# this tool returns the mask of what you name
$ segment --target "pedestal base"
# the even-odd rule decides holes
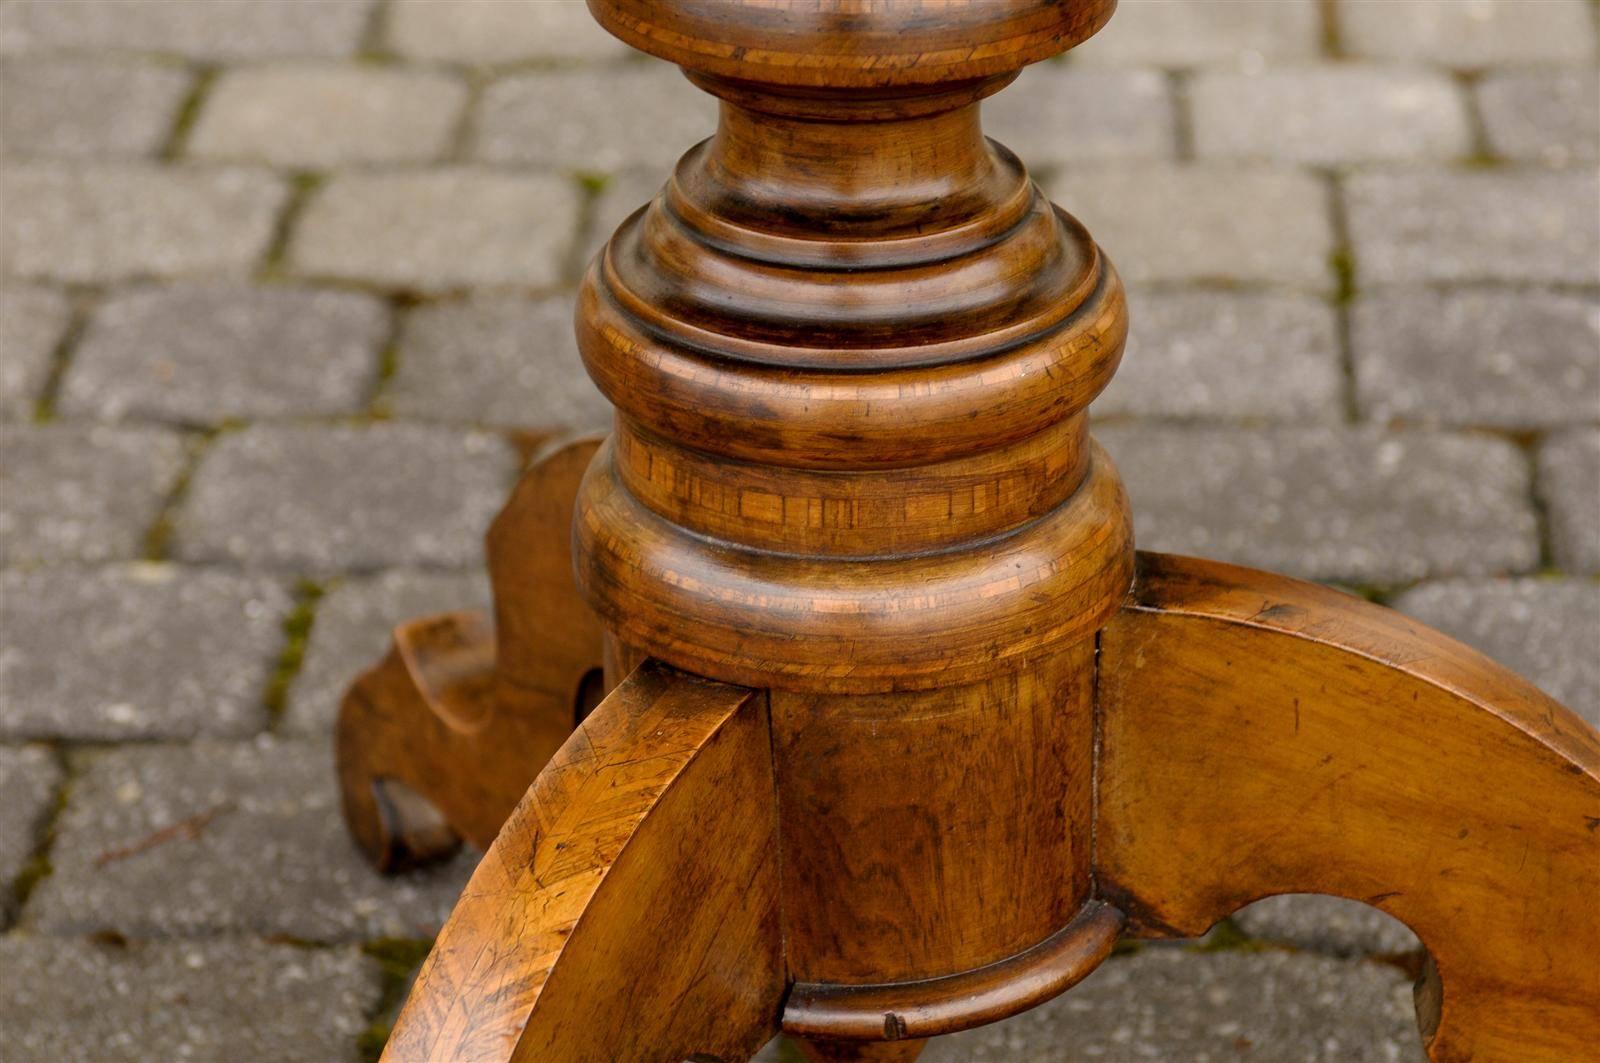
[[[769,714],[761,692],[712,683],[648,663],[629,677],[558,752],[500,831],[429,958],[388,1049],[387,1059],[683,1060],[745,1058],[781,1028],[807,1039],[812,1059],[913,1059],[922,1038],[1002,1018],[1068,987],[1105,956],[1124,920],[1141,936],[1195,936],[1240,906],[1276,892],[1324,892],[1366,901],[1408,923],[1432,957],[1418,991],[1419,1019],[1432,1060],[1579,1060],[1600,1037],[1600,740],[1589,727],[1517,677],[1444,637],[1355,598],[1298,581],[1190,559],[1142,554],[1133,595],[1100,639],[1097,884],[1100,896],[1054,939],[992,967],[910,985],[793,985],[784,961],[779,860],[807,860],[777,837]],[[385,743],[427,742],[410,732],[384,734]]]

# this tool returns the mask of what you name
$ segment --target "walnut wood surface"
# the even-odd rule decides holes
[[[782,836],[797,858],[785,861],[783,876],[789,969],[800,982],[860,984],[927,979],[981,968],[1037,945],[1068,924],[1088,898],[1093,740],[1092,712],[1094,643],[1090,638],[1023,673],[999,676],[978,684],[895,695],[823,695],[773,691],[771,702]]]
[[[545,714],[544,704],[561,704],[562,713],[548,710],[551,720],[565,720],[565,727],[551,727],[553,741],[538,759],[541,765],[570,732],[576,678],[601,665],[600,644],[604,630],[573,585],[571,532],[577,488],[605,437],[588,435],[553,442],[533,457],[507,503],[488,530],[485,546],[495,611],[497,701],[503,712],[534,716]]]
[[[783,1027],[789,1035],[840,1044],[852,1037],[859,1043],[874,1038],[921,1039],[971,1028],[1007,1017],[1061,993],[1085,977],[1109,956],[1126,922],[1122,912],[1111,905],[1096,901],[1086,904],[1071,921],[1045,941],[988,966],[962,973],[918,982],[907,981],[862,985],[798,982],[792,986],[784,1008]]]
[[[646,0],[589,0],[590,10],[606,29],[635,47],[688,68],[773,84],[864,87],[957,81],[1012,70],[1072,47],[1103,27],[1117,0],[985,0],[981,3],[920,0],[750,0],[735,5],[721,0],[675,0],[670,5]]]
[[[1091,635],[1114,612],[1130,578],[1132,549],[1126,503],[1116,471],[1088,438],[1084,410],[1113,374],[1126,339],[1126,299],[1114,269],[1083,227],[1047,201],[1016,157],[982,136],[978,100],[1027,62],[1069,46],[1110,12],[1106,3],[642,5],[596,2],[602,24],[642,35],[722,100],[717,134],[686,153],[660,196],[624,223],[589,268],[580,292],[576,332],[586,368],[617,409],[617,433],[585,481],[577,508],[577,573],[590,603],[617,638],[682,668],[723,680],[799,692],[869,694],[962,686],[1025,670]],[[819,58],[825,83],[797,91],[741,44],[738,79],[730,80],[688,39],[739,42],[747,31]],[[901,65],[902,50],[960,38],[975,64]],[[919,70],[938,85],[911,84],[894,71]]]
[[[456,613],[409,622],[396,629],[394,648],[384,661],[358,679],[344,698],[337,730],[337,753],[346,820],[359,844],[380,869],[394,870],[448,853],[458,834],[481,848],[488,845],[541,766],[570,734],[585,675],[602,665],[601,630],[571,580],[570,529],[576,488],[600,441],[592,438],[555,443],[533,460],[487,536],[497,621],[493,628],[482,614]]]
[[[775,823],[766,707],[759,693],[691,678],[647,662],[607,697],[538,776],[473,875],[426,962],[384,1054],[388,1061],[676,1061],[700,1055],[746,1059],[775,1033],[784,986],[779,918]]]
[[[1026,63],[1072,45],[1110,12],[1107,3],[646,5],[596,0],[601,23],[678,63],[721,102],[717,135],[685,153],[663,193],[624,223],[585,274],[576,317],[579,348],[591,376],[617,409],[616,432],[584,480],[577,506],[574,561],[580,586],[617,645],[708,677],[771,690],[787,976],[813,988],[816,1052],[847,1051],[837,1042],[911,1039],[891,1013],[846,1013],[885,983],[907,983],[908,1012],[930,1028],[993,1020],[1036,1003],[1072,980],[1015,965],[1058,936],[1090,904],[1094,637],[1124,598],[1134,561],[1127,501],[1114,465],[1087,435],[1086,407],[1114,373],[1126,339],[1126,298],[1115,270],[1084,228],[1046,200],[1017,158],[982,135],[978,104]],[[1009,962],[1009,986],[972,1004],[984,971]],[[720,61],[712,39],[737,50],[737,66]]]
[[[1084,480],[1055,510],[1009,534],[973,540],[962,548],[859,559],[789,554],[709,540],[658,517],[620,483],[613,446],[606,446],[584,484],[576,532],[579,580],[592,605],[621,639],[678,666],[717,678],[796,690],[864,693],[939,688],[1025,667],[1074,642],[1086,642],[1117,607],[1132,573],[1132,542],[1126,497],[1113,464],[1094,446]]]
[[[1600,1046],[1600,737],[1566,709],[1483,656],[1390,611],[1324,588],[1228,565],[1143,554],[1131,602],[1102,635],[1100,677],[1101,761],[1097,861],[1100,886],[1145,933],[1193,935],[1252,899],[1283,892],[1329,893],[1366,902],[1396,916],[1418,933],[1432,956],[1443,991],[1419,993],[1419,1014],[1433,1060],[1576,1061]]]

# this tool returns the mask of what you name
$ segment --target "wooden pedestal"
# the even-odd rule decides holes
[[[1379,608],[1315,586],[1213,563],[1136,552],[1117,470],[1088,434],[1087,408],[1118,366],[1128,319],[1118,275],[1082,225],[1046,201],[1016,158],[981,135],[978,104],[1021,69],[1086,39],[1110,17],[1112,0],[653,2],[589,0],[602,25],[635,46],[671,60],[723,103],[718,134],[687,152],[662,195],[626,221],[588,271],[577,331],[587,369],[618,411],[612,436],[560,445],[535,462],[489,537],[497,623],[460,614],[405,625],[390,657],[351,689],[338,735],[346,808],[356,839],[385,868],[439,856],[463,837],[489,850],[423,970],[386,1059],[661,1060],[746,1058],[781,1027],[821,1060],[913,1058],[926,1038],[1006,1017],[1066,990],[1106,957],[1120,934],[1195,935],[1242,904],[1278,892],[1328,892],[1378,905],[1416,929],[1432,956],[1417,1003],[1434,1060],[1578,1060],[1600,1043],[1600,740],[1566,710],[1477,654]]]

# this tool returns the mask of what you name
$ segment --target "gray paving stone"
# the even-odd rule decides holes
[[[677,68],[659,62],[621,67],[587,68],[533,73],[500,79],[485,90],[474,125],[473,155],[485,161],[525,163],[567,171],[607,173],[631,167],[669,167],[691,147],[716,130],[716,99],[691,85]]]
[[[421,172],[339,176],[313,198],[295,233],[290,256],[294,267],[304,274],[419,290],[445,290],[473,285],[543,287],[559,282],[561,263],[576,233],[580,198],[576,183],[558,176],[446,169]]]
[[[1570,572],[1600,572],[1600,428],[1577,428],[1551,437],[1539,448],[1537,464],[1540,493],[1547,510],[1555,559],[1558,566]]]
[[[752,1057],[750,1063],[794,1063],[795,1060],[805,1058],[800,1055],[798,1047],[794,1046],[784,1037],[780,1035],[772,1040]]]
[[[150,1060],[354,1060],[356,1040],[380,994],[377,966],[353,948],[313,949],[236,939],[206,941],[105,943],[14,934],[0,939],[0,968],[28,974],[14,979],[0,999],[0,1027],[6,1030],[8,1057],[14,1063],[143,1063]]]
[[[541,299],[485,298],[426,306],[408,313],[399,346],[398,368],[382,400],[387,409],[407,417],[438,419],[555,431],[610,427],[611,408],[586,375],[577,351],[573,322],[573,299],[568,295]]]
[[[1392,603],[1398,609],[1475,648],[1529,680],[1600,728],[1600,595],[1600,585],[1586,578],[1478,581],[1450,581],[1425,584],[1404,593]]]
[[[1011,1020],[933,1041],[922,1057],[930,1063],[1048,1063],[1070,1060],[1164,1060],[1215,1061],[1248,1059],[1371,1063],[1424,1060],[1408,981],[1398,969],[1384,965],[1281,951],[1194,954],[1180,949],[1146,948],[1134,956],[1111,959],[1065,995]]]
[[[23,926],[54,934],[85,933],[109,929],[135,938],[249,932],[320,941],[433,936],[448,914],[476,859],[469,851],[445,865],[388,879],[369,868],[345,830],[337,794],[332,750],[326,742],[283,741],[261,738],[249,743],[124,747],[95,756],[76,780],[52,849],[53,873],[39,884],[23,914]],[[192,829],[151,845],[155,833],[187,822]]]
[[[30,415],[49,378],[54,352],[68,325],[71,314],[70,302],[62,292],[31,286],[0,287],[0,418],[25,418]]]
[[[9,425],[0,430],[0,564],[21,565],[56,562],[97,562],[135,558],[143,555],[146,536],[187,461],[183,437],[160,429],[62,425]]]
[[[605,59],[629,54],[629,48],[600,28],[580,0],[396,0],[387,11],[386,40],[388,47],[406,58],[483,65],[537,59]]]
[[[1083,222],[1129,282],[1210,280],[1266,283],[1316,289],[1329,288],[1332,278],[1328,265],[1332,244],[1325,188],[1308,173],[1204,166],[1161,167],[1068,169],[1047,185],[1051,198]]]
[[[1600,421],[1600,304],[1590,297],[1540,292],[1515,292],[1474,289],[1443,293],[1415,290],[1381,292],[1358,300],[1351,316],[1358,396],[1364,417],[1377,421],[1398,420],[1513,428],[1532,428]]]
[[[211,448],[194,477],[176,523],[176,552],[182,559],[322,573],[406,566],[467,567],[481,563],[482,535],[503,502],[518,464],[511,446],[495,436],[413,424],[383,423],[364,426],[307,426],[259,425],[222,436]]]
[[[1526,460],[1510,442],[1474,435],[1318,427],[1270,429],[1136,425],[1110,425],[1095,432],[1127,480],[1141,548],[1204,556],[1314,579],[1385,583],[1442,575],[1472,575],[1531,570],[1538,562],[1536,525],[1531,508]]]
[[[1152,69],[1094,70],[1062,64],[1048,63],[1027,68],[1015,83],[982,104],[984,133],[1010,148],[1031,169],[1066,163],[1127,159],[1171,159],[1176,151],[1173,106],[1165,75]]]
[[[345,690],[360,672],[377,663],[389,650],[393,626],[413,618],[468,608],[489,609],[491,601],[487,578],[480,572],[458,574],[400,570],[340,583],[319,602],[303,664],[290,689],[285,725],[290,732],[317,736],[330,734]]]
[[[238,275],[260,260],[270,241],[276,216],[287,195],[282,181],[265,173],[245,169],[152,167],[130,164],[87,167],[27,162],[0,167],[0,199],[8,208],[0,214],[0,273],[90,284],[151,276]]]
[[[350,164],[428,161],[437,159],[447,151],[467,99],[466,87],[458,78],[442,73],[391,67],[302,63],[226,70],[211,89],[186,146],[187,154],[204,159],[263,162],[278,166],[316,169]]]
[[[1322,28],[1316,0],[1234,0],[1224,3],[1196,3],[1191,0],[1143,0],[1120,4],[1106,28],[1071,53],[1070,61],[1103,64],[1144,64],[1177,67],[1217,64],[1258,65],[1262,62],[1313,58],[1319,54]]]
[[[15,914],[13,884],[35,851],[55,801],[62,774],[54,755],[43,746],[0,746],[0,928]]]
[[[1340,956],[1359,956],[1365,954],[1392,955],[1410,952],[1422,946],[1407,926],[1381,910],[1359,902],[1336,897],[1302,894],[1291,894],[1271,897],[1247,906],[1234,915],[1235,922],[1247,934],[1258,939]]]
[[[107,419],[150,418],[194,425],[215,424],[229,419],[354,412],[364,407],[377,376],[379,351],[390,329],[388,308],[373,296],[323,290],[235,285],[185,285],[123,292],[98,306],[65,374],[57,406],[62,414]]]
[[[1212,72],[1196,76],[1190,87],[1195,152],[1202,158],[1264,159],[1326,165],[1465,156],[1471,150],[1471,133],[1462,96],[1448,75],[1435,71],[1351,65],[1266,70],[1254,73]]]
[[[0,11],[0,53],[11,54],[52,49],[121,50],[175,54],[200,59],[250,59],[300,55],[350,55],[357,49],[375,0],[252,0],[248,3],[177,3],[166,0],[9,0]]]
[[[1513,159],[1532,159],[1555,165],[1600,158],[1600,70],[1587,67],[1544,71],[1536,70],[1510,71],[1488,75],[1478,84],[1478,102],[1490,148],[1495,154]]]
[[[1347,2],[1339,4],[1340,37],[1345,51],[1354,55],[1422,61],[1445,66],[1470,67],[1556,60],[1581,60],[1595,55],[1595,29],[1585,0],[1541,0],[1537,4],[1519,0],[1409,0],[1398,4]]]
[[[106,56],[15,60],[0,66],[0,151],[11,157],[135,157],[152,155],[165,143],[190,84],[191,75],[179,67]]]
[[[662,191],[670,175],[670,167],[626,170],[607,179],[594,203],[590,227],[584,235],[583,255],[585,263],[589,261],[628,217]]]
[[[1297,422],[1335,420],[1341,415],[1343,385],[1334,312],[1325,300],[1304,295],[1207,291],[1135,291],[1130,293],[1130,336],[1123,360],[1110,386],[1092,407],[1095,417],[1126,415],[1171,418],[1242,418]]]
[[[1570,172],[1464,172],[1373,173],[1354,176],[1345,182],[1346,203],[1359,280],[1362,284],[1419,281],[1505,280],[1522,283],[1543,281],[1588,284],[1600,282],[1600,174],[1581,170]]]
[[[92,740],[190,738],[199,735],[244,736],[258,731],[268,723],[263,697],[282,646],[282,624],[291,602],[283,587],[271,580],[157,564],[137,564],[106,569],[11,571],[0,573],[8,642],[0,655],[0,733],[9,738],[61,738]]]

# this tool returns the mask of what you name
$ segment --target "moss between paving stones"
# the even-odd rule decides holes
[[[1255,952],[1266,951],[1270,946],[1251,937],[1230,917],[1220,921],[1202,938],[1187,947],[1189,951],[1203,953],[1228,952]]]
[[[33,852],[21,867],[12,885],[13,897],[12,916],[19,916],[24,906],[39,883],[49,876],[54,870],[50,855],[60,818],[67,804],[71,788],[71,776],[69,771],[64,773],[55,790],[52,802],[41,819],[42,829]],[[4,925],[6,914],[0,904],[0,926]]]
[[[283,621],[284,646],[264,694],[264,701],[270,720],[273,724],[282,719],[287,703],[288,691],[303,662],[315,618],[316,606],[326,592],[326,587],[314,581],[301,579],[295,587],[295,604]]]
[[[185,498],[194,475],[212,442],[224,431],[230,430],[232,426],[219,426],[212,430],[198,433],[186,442],[187,453],[184,466],[163,501],[161,510],[144,535],[142,559],[153,562],[167,561],[175,529],[176,513]]]
[[[377,1063],[390,1035],[392,1023],[413,972],[419,967],[433,946],[433,939],[380,938],[361,945],[362,952],[378,962],[381,973],[380,997],[371,1022],[357,1037],[357,1051],[363,1063]]]
[[[217,67],[205,65],[195,69],[194,80],[180,105],[164,145],[158,154],[158,158],[166,163],[179,159],[218,73]]]
[[[1329,267],[1335,278],[1335,290],[1332,297],[1335,306],[1348,306],[1354,299],[1356,293],[1355,268],[1354,258],[1348,246],[1340,246],[1329,254]]]

